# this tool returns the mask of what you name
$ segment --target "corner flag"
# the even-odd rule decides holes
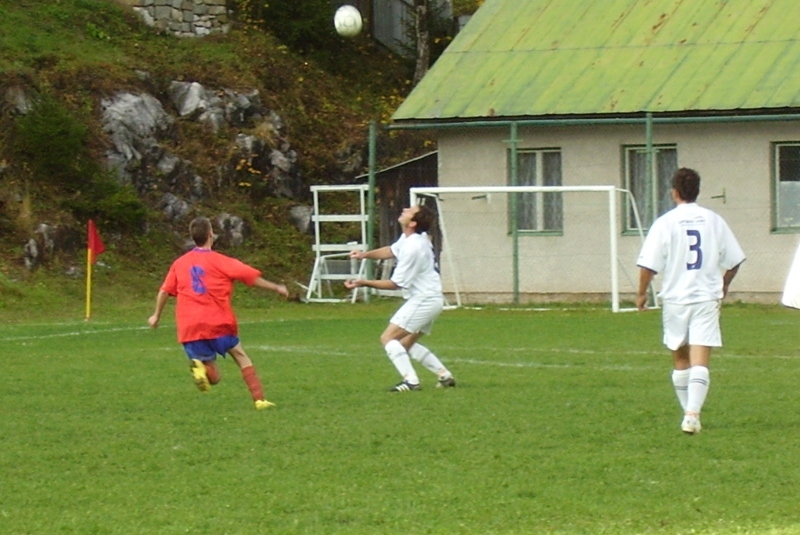
[[[101,254],[106,250],[93,220],[89,220],[88,225],[88,241],[89,261],[91,264],[95,264],[97,260],[97,256]]]
[[[86,297],[86,310],[85,319],[87,322],[90,318],[91,308],[91,289],[92,265],[96,263],[98,255],[102,254],[106,250],[93,220],[89,220],[88,225],[87,254],[87,262]]]

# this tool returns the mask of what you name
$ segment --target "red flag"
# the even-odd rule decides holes
[[[104,245],[93,220],[89,220],[88,225],[88,249],[90,253],[90,261],[92,264],[96,263],[97,257],[105,251]]]

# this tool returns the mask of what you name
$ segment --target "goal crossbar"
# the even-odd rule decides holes
[[[603,193],[607,194],[608,214],[608,235],[610,247],[610,262],[609,266],[611,277],[611,305],[614,312],[620,312],[620,295],[618,266],[619,236],[619,223],[617,200],[617,194],[626,194],[633,200],[633,194],[628,190],[611,185],[586,185],[582,186],[483,186],[413,187],[409,189],[411,205],[419,204],[419,196],[431,196],[438,200],[438,195],[454,193],[471,193],[476,195],[497,193],[501,194],[522,193],[559,193],[574,192]],[[644,241],[644,235],[638,211],[635,202],[630,202],[639,232],[640,239]],[[440,229],[442,233],[443,245],[443,254],[446,250],[448,239],[444,219],[440,217]],[[456,305],[461,306],[461,293],[454,276],[453,282]],[[455,273],[452,257],[448,254],[447,259],[451,273]],[[514,277],[518,277],[518,269],[516,265]],[[517,238],[517,232],[513,232],[515,239]]]

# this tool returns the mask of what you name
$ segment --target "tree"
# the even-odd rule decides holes
[[[415,71],[413,78],[414,87],[426,74],[430,64],[430,43],[429,18],[428,0],[414,0],[415,20],[416,61]]]

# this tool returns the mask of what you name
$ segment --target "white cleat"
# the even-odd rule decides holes
[[[681,429],[684,433],[689,434],[696,434],[700,433],[702,427],[698,416],[686,414],[688,415],[685,415],[681,425]]]

